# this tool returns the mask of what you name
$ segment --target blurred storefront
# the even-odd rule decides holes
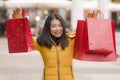
[[[7,17],[5,13],[6,13],[7,10],[3,8],[4,9],[0,8],[0,35],[4,35],[5,31],[5,22]]]
[[[116,10],[111,12],[112,18],[111,16],[112,19],[115,23],[116,30],[119,30],[120,32],[120,10]],[[120,0],[112,0],[112,4],[113,3],[117,5],[119,5],[120,4]]]
[[[103,11],[105,18],[113,19],[111,20],[115,21],[116,26],[115,26],[117,30],[120,29],[120,0],[51,0],[53,1],[45,0],[12,0],[1,0],[0,3],[0,26],[3,26],[4,24],[4,27],[0,28],[0,34],[4,34],[5,32],[5,20],[9,18],[12,18],[12,10],[16,7],[21,7],[23,12],[23,14],[22,12],[23,17],[27,17],[29,20],[33,35],[37,35],[41,33],[42,31],[43,25],[45,20],[48,15],[48,14],[53,13],[58,13],[63,17],[66,22],[67,27],[67,31],[75,30],[76,28],[77,20],[80,19],[85,19],[84,13],[92,9],[100,8]]]
[[[72,0],[71,15],[71,25],[73,30],[76,30],[76,26],[77,20],[80,20],[78,19],[84,20],[85,18],[84,13],[88,12],[87,11],[99,8],[103,13],[104,14],[104,18],[110,19],[116,22],[115,23],[116,27],[115,25],[116,30],[119,30],[120,32],[120,25],[119,27],[120,22],[119,24],[120,18],[119,20],[120,8],[120,0]]]
[[[71,14],[70,13],[71,1],[67,0],[52,0],[52,2],[48,0],[24,0],[26,1],[22,0],[4,0],[3,3],[4,1],[4,6],[7,12],[5,13],[7,13],[6,17],[8,17],[3,19],[11,19],[12,17],[12,13],[14,12],[12,12],[15,7],[20,7],[22,10],[22,15],[23,17],[27,17],[29,21],[31,28],[32,34],[38,36],[36,35],[41,34],[44,22],[47,16],[51,13],[57,13],[61,15],[64,19],[66,21],[67,29],[65,30],[70,31],[71,29],[71,17],[70,19],[71,15],[70,17]],[[4,12],[3,13],[4,15]]]

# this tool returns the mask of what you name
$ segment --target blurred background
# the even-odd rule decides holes
[[[120,32],[120,0],[0,0],[0,80],[41,80],[41,78],[43,67],[42,57],[40,56],[39,52],[35,51],[30,52],[26,53],[16,54],[9,54],[8,49],[8,44],[6,36],[6,19],[11,19],[12,17],[13,9],[17,8],[15,7],[20,7],[22,10],[22,15],[23,17],[27,17],[29,21],[31,30],[33,35],[35,36],[39,36],[37,35],[41,34],[43,28],[44,22],[47,16],[51,13],[57,13],[61,15],[64,19],[66,23],[66,30],[67,32],[74,31],[76,30],[77,22],[77,20],[84,20],[85,18],[85,13],[89,11],[89,10],[98,9],[98,8],[103,12],[104,16],[104,18],[107,18],[113,20],[115,23],[116,42],[117,54],[117,61],[113,62],[107,62],[101,63],[97,62],[93,62],[79,61],[75,60],[73,61],[74,67],[75,72],[77,80],[120,80]]]
[[[63,17],[66,22],[67,27],[67,31],[76,30],[76,28],[77,20],[81,19],[85,19],[85,13],[90,10],[99,8],[103,13],[105,18],[108,18],[114,21],[115,21],[115,28],[116,30],[120,30],[120,0],[103,0],[105,1],[99,0],[51,0],[53,1],[45,0],[12,0],[0,0],[0,36],[5,35],[6,28],[5,27],[5,23],[6,19],[8,19],[12,18],[12,10],[17,7],[18,7],[22,8],[22,16],[24,17],[28,17],[30,24],[30,26],[32,30],[33,35],[37,35],[41,33],[42,31],[43,26],[45,18],[51,13],[58,13]]]

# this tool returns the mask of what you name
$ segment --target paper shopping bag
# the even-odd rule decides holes
[[[9,53],[14,53],[27,52],[33,50],[34,50],[34,44],[33,46],[32,36],[29,23],[27,19],[28,18],[20,18],[18,19],[7,19],[6,22],[6,27],[7,35],[8,43]]]
[[[112,49],[114,49],[113,38],[112,33],[111,20],[107,19],[101,19],[87,18],[87,31],[88,35],[85,35],[88,37],[87,41],[88,39],[87,43],[88,42],[86,46],[86,52],[88,53],[95,54],[99,54],[106,55],[111,53],[115,50]]]
[[[112,21],[108,19],[98,19],[92,18],[88,18],[85,20],[78,20],[76,32],[76,36],[74,46],[74,58],[79,60],[92,61],[112,61],[116,60],[116,52],[115,35],[114,26],[114,22],[110,22]]]

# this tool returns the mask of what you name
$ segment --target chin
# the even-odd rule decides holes
[[[56,38],[62,37],[60,36],[56,36]]]
[[[56,35],[58,36],[54,36],[57,38],[61,37],[61,35]]]

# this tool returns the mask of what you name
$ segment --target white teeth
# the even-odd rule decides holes
[[[56,34],[60,34],[60,32],[55,32]]]

